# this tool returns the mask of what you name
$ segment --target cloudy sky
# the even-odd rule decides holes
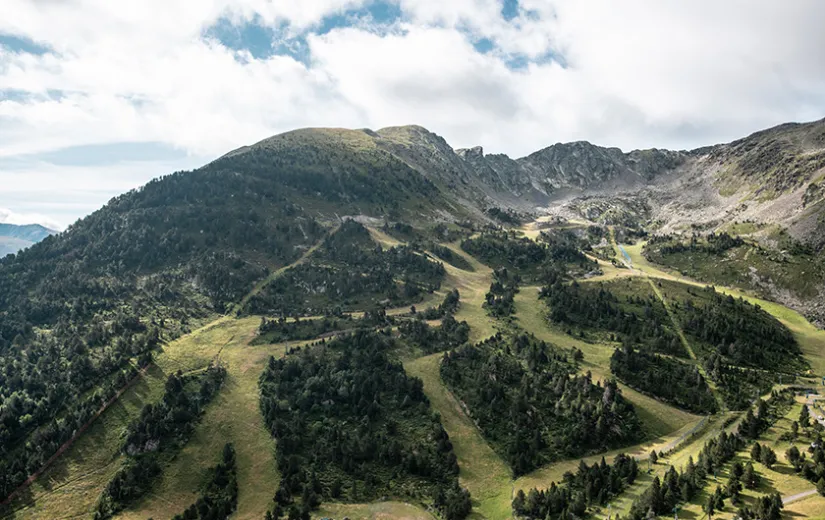
[[[769,1],[755,0],[657,0],[284,0],[4,0],[0,26],[0,221],[36,221],[63,227],[105,203],[109,198],[163,173],[196,167],[231,149],[300,126],[374,127],[418,123],[443,136],[455,147],[483,145],[486,151],[521,156],[556,142],[584,139],[625,149],[655,147],[684,149],[734,139],[777,123],[825,118],[825,3],[820,0]]]

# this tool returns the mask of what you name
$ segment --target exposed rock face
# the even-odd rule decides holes
[[[822,236],[825,190],[825,120],[812,123],[782,125],[727,144],[711,146],[685,152],[654,149],[625,152],[617,148],[600,147],[587,142],[558,143],[516,160],[503,154],[486,154],[481,146],[455,150],[442,137],[418,125],[391,127],[378,130],[307,129],[283,134],[228,154],[243,153],[246,149],[264,146],[274,153],[301,143],[301,151],[311,145],[312,157],[338,156],[343,149],[360,154],[390,154],[435,184],[448,200],[483,219],[483,211],[492,205],[519,210],[544,210],[588,220],[621,222],[635,215],[655,219],[665,231],[696,223],[709,230],[734,218],[754,220],[789,228],[794,235],[813,242]],[[628,206],[628,200],[639,200],[642,206]],[[578,196],[588,198],[570,205]]]

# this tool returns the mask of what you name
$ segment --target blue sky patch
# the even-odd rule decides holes
[[[4,33],[0,33],[0,47],[4,47],[16,53],[26,53],[38,55],[44,55],[52,50],[48,47],[40,44],[28,38],[13,35]]]
[[[186,152],[160,142],[122,142],[116,143],[95,144],[75,146],[52,151],[33,154],[21,155],[0,159],[0,168],[4,167],[10,169],[15,165],[25,164],[35,162],[43,162],[61,166],[92,166],[110,164],[121,162],[148,161],[173,161],[187,158]]]
[[[504,0],[502,8],[501,13],[504,19],[509,21],[514,18],[518,15],[519,5],[518,0]]]

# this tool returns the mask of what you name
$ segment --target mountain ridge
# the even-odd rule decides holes
[[[59,232],[39,224],[33,224],[19,225],[8,223],[0,223],[0,257],[17,252],[22,249],[29,247],[51,235]]]

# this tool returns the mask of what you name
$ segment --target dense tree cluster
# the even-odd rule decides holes
[[[696,301],[692,298],[681,301],[676,308],[676,313],[686,334],[709,346],[717,353],[737,365],[773,370],[796,371],[805,365],[799,345],[790,331],[775,318],[757,306],[746,301],[717,293],[712,287],[707,287],[698,292]]]
[[[682,240],[675,236],[666,234],[651,237],[646,247],[648,251],[653,249],[657,250],[660,255],[666,255],[699,251],[706,252],[719,255],[731,249],[746,244],[742,237],[732,236],[725,232],[720,233],[711,233],[703,237],[694,233],[688,240]]]
[[[154,477],[161,472],[161,454],[173,453],[184,445],[193,431],[195,422],[200,416],[204,407],[212,398],[220,387],[226,375],[225,367],[211,365],[203,372],[189,375],[171,374],[167,380],[163,397],[157,404],[148,404],[142,409],[139,417],[128,426],[125,441],[122,448],[128,459],[106,486],[96,506],[95,520],[107,519],[127,507],[148,492]]]
[[[400,324],[398,328],[401,339],[420,350],[424,355],[449,350],[464,344],[469,340],[470,328],[466,321],[459,322],[449,313],[442,320],[441,324],[436,327],[432,327],[422,320],[408,320]]]
[[[191,434],[196,420],[200,415],[205,405],[211,401],[215,393],[220,389],[226,374],[226,369],[219,365],[210,365],[204,372],[185,376],[180,373],[170,375],[165,384],[165,391],[161,400],[155,404],[150,403],[144,406],[139,417],[128,426],[124,446],[124,452],[131,456],[150,451],[155,451],[162,445],[182,444]],[[195,390],[187,390],[187,385],[194,386]]]
[[[436,307],[431,307],[425,310],[422,314],[425,319],[430,320],[441,319],[449,315],[453,316],[458,309],[460,304],[460,294],[458,289],[452,289],[445,297],[443,301]]]
[[[567,472],[562,483],[553,482],[547,490],[532,489],[525,495],[524,490],[519,490],[512,504],[515,515],[529,520],[581,518],[586,516],[587,507],[591,505],[604,505],[628,486],[633,484],[638,474],[638,466],[635,458],[620,453],[609,466],[603,457],[601,462],[589,466],[582,460],[576,473]]]
[[[597,264],[587,258],[583,252],[591,249],[589,240],[579,237],[573,230],[567,229],[549,229],[542,231],[539,235],[538,240],[547,247],[547,258],[551,263],[565,265],[579,274],[583,274],[598,268]]]
[[[372,240],[367,229],[356,221],[345,221],[338,231],[328,237],[323,247],[310,257],[309,262],[293,267],[265,286],[263,290],[250,299],[244,311],[249,313],[294,316],[308,314],[333,313],[337,310],[361,310],[386,306],[401,306],[420,301],[424,294],[438,289],[445,274],[443,264],[434,262],[406,245],[385,250]]]
[[[548,278],[554,279],[560,271],[563,274],[572,271],[579,273],[594,270],[598,266],[581,253],[578,241],[564,235],[550,234],[543,234],[539,243],[524,237],[518,236],[515,232],[499,231],[485,231],[478,237],[462,240],[461,248],[484,263],[494,268],[505,268],[530,282],[547,282]]]
[[[781,520],[781,512],[784,507],[781,495],[777,492],[774,493],[769,495],[764,495],[756,499],[755,507],[742,507],[739,511],[739,517],[743,520]]]
[[[231,444],[226,444],[222,451],[221,462],[214,468],[210,470],[211,478],[201,495],[196,501],[182,513],[174,516],[172,520],[226,520],[235,510],[237,505],[238,489],[236,477],[236,460],[234,448]]]
[[[704,358],[703,363],[708,376],[716,385],[728,407],[735,410],[743,410],[750,406],[756,396],[763,395],[771,390],[774,385],[780,382],[780,378],[784,377],[784,383],[792,382],[793,377],[773,371],[743,368],[728,364],[723,357],[716,353],[713,353]]]
[[[290,517],[308,513],[323,500],[363,502],[386,496],[428,498],[450,519],[463,518],[469,511],[469,495],[458,487],[458,468],[451,442],[437,418],[431,411],[420,380],[408,377],[400,363],[391,359],[388,353],[395,345],[390,338],[381,334],[362,330],[330,342],[292,351],[283,359],[271,358],[260,380],[261,407],[266,423],[277,440],[276,457],[281,480],[276,496],[276,517],[290,509]]]
[[[483,305],[492,316],[501,318],[509,316],[515,313],[515,304],[514,299],[519,290],[519,285],[522,279],[518,274],[509,272],[506,268],[499,268],[494,271],[493,278],[489,291],[485,294],[485,301]]]
[[[644,344],[646,348],[658,352],[686,358],[688,354],[678,337],[671,329],[670,319],[664,306],[657,296],[644,285],[634,286],[634,290],[628,295],[619,295],[611,291],[608,284],[581,284],[577,282],[567,283],[558,279],[552,284],[542,288],[539,297],[545,300],[550,308],[549,321],[572,329],[604,331],[616,335],[634,344]]]
[[[663,357],[643,350],[637,350],[626,344],[613,353],[610,363],[611,372],[619,379],[631,387],[681,408],[700,414],[708,414],[717,412],[717,404],[711,390],[696,366],[670,358]]]
[[[555,347],[527,335],[505,337],[500,334],[478,344],[461,347],[445,354],[441,366],[441,375],[444,382],[465,405],[484,435],[511,467],[515,475],[521,475],[554,460],[584,455],[630,444],[642,436],[642,428],[634,409],[623,397],[614,381],[593,384],[591,374],[575,376],[575,366]]]
[[[484,213],[494,219],[501,223],[513,226],[519,226],[522,222],[521,218],[517,212],[511,209],[495,207],[487,208]]]
[[[537,272],[546,259],[547,252],[545,247],[525,237],[518,237],[515,232],[495,231],[488,231],[475,238],[466,239],[461,242],[461,247],[464,251],[490,266],[496,268],[504,267],[523,275]]]

